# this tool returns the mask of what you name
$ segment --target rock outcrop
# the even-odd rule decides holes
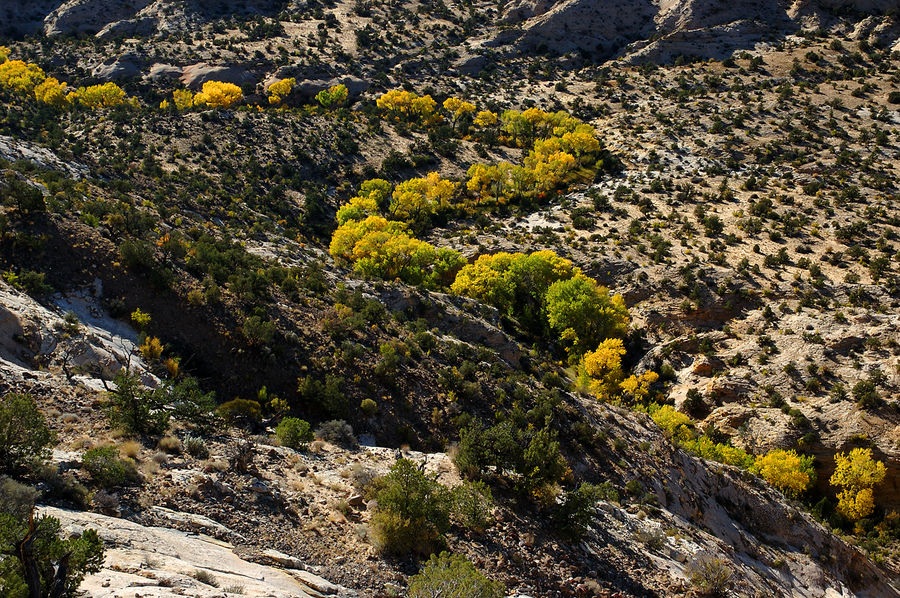
[[[130,521],[94,513],[69,511],[52,507],[41,507],[40,513],[58,518],[64,531],[79,533],[86,529],[96,529],[105,546],[105,560],[102,570],[85,578],[80,589],[93,598],[171,598],[187,596],[206,598],[239,595],[261,598],[312,598],[324,595],[351,596],[356,595],[305,570],[282,569],[247,561],[235,554],[233,545],[209,536],[161,527],[146,527]]]

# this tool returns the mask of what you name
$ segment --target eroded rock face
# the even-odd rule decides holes
[[[151,3],[151,0],[123,0],[112,2],[105,0],[68,0],[48,15],[44,22],[44,31],[47,36],[60,35],[95,34],[105,26],[110,23],[131,17]]]
[[[507,6],[503,19],[505,23],[519,26],[519,33],[504,31],[495,37],[491,45],[513,44],[521,48],[534,49],[544,48],[557,52],[581,51],[604,57],[620,56],[633,65],[653,61],[667,62],[678,56],[697,56],[720,59],[729,55],[734,49],[751,47],[755,44],[799,29],[803,19],[813,18],[820,22],[829,18],[828,11],[841,8],[873,13],[883,13],[896,7],[894,0],[814,0],[810,1],[768,0],[737,0],[733,2],[720,2],[713,0],[621,0],[617,2],[603,2],[596,0],[517,0]],[[889,45],[898,39],[894,34],[880,30],[875,35],[889,37]]]
[[[55,297],[55,306],[42,305],[27,295],[17,291],[4,282],[0,282],[0,381],[15,382],[26,376],[47,375],[41,368],[51,365],[57,367],[83,384],[96,390],[102,390],[104,386],[100,378],[108,380],[124,366],[140,374],[144,383],[155,386],[158,381],[137,353],[137,334],[126,325],[107,316],[100,307],[96,296],[87,291]],[[77,316],[77,324],[67,322],[63,319],[68,311]]]
[[[202,87],[203,83],[210,81],[219,81],[231,83],[238,85],[257,81],[256,77],[243,68],[231,66],[211,65],[204,63],[198,63],[184,68],[180,77],[181,81],[187,88],[196,90]]]
[[[86,529],[96,529],[106,548],[104,567],[100,572],[86,577],[80,589],[94,598],[168,598],[188,596],[203,598],[221,597],[227,591],[257,598],[309,598],[322,595],[349,596],[354,594],[307,571],[279,569],[239,558],[229,543],[201,534],[195,534],[162,527],[145,527],[130,521],[88,512],[78,512],[43,506],[40,513],[59,518],[65,531],[79,533]],[[215,580],[219,588],[197,579]]]

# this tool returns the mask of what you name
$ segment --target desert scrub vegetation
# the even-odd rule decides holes
[[[491,581],[474,567],[471,562],[459,555],[452,555],[446,552],[438,554],[433,554],[423,565],[418,573],[409,579],[407,595],[411,598],[432,598],[436,596],[446,596],[450,598],[501,598],[505,594],[503,584]]]
[[[56,443],[56,434],[48,426],[45,418],[30,395],[13,393],[6,393],[0,400],[0,473],[9,475],[26,473],[37,468],[49,455],[49,451]]]
[[[475,532],[482,532],[489,524],[489,514],[492,508],[491,491],[484,485],[466,483],[451,490],[445,487],[424,470],[425,463],[419,464],[405,458],[399,458],[391,468],[388,474],[373,481],[369,489],[376,499],[378,505],[371,522],[373,541],[379,550],[388,554],[406,554],[415,553],[426,555],[435,553],[445,545],[444,534],[450,529],[452,520]]]
[[[78,589],[85,575],[99,571],[104,557],[103,544],[95,530],[87,529],[76,535],[64,534],[58,519],[44,515],[35,515],[34,510],[38,492],[33,488],[17,482],[7,477],[0,477],[0,553],[6,555],[0,566],[0,585],[5,595],[13,598],[28,596],[40,596],[50,598],[73,598],[79,595]]]
[[[98,485],[104,488],[110,488],[138,484],[142,481],[133,460],[127,458],[120,458],[118,449],[114,446],[102,446],[90,449],[84,453],[82,460],[84,468]]]

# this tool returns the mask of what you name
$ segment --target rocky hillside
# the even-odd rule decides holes
[[[90,596],[413,596],[431,552],[458,554],[510,596],[895,596],[900,580],[900,21],[887,0],[531,2],[453,4],[430,0],[383,3],[341,0],[218,2],[56,0],[0,6],[0,46],[40,70],[45,86],[0,74],[0,421],[44,422],[55,435],[35,462],[0,463],[0,517],[13,516],[13,497],[35,497],[39,512],[59,519],[66,538],[96,528],[106,557],[81,583]],[[622,297],[584,320],[558,326],[577,299],[552,302],[549,287],[592,280]],[[870,481],[839,486],[835,467],[854,449],[869,457]],[[397,514],[395,484],[405,458],[415,465],[400,485],[438,513]],[[408,546],[388,534],[395,517],[421,537]],[[496,260],[496,279],[478,279],[478,256]],[[503,269],[503,254],[543,252]]]

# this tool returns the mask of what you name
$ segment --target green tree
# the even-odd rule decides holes
[[[506,594],[501,583],[492,581],[479,572],[468,560],[461,556],[443,552],[439,555],[432,555],[422,568],[419,573],[409,579],[408,598],[501,598]]]
[[[306,447],[307,443],[311,441],[314,437],[309,422],[296,417],[285,417],[279,423],[275,431],[276,435],[283,445],[295,449],[301,449]]]
[[[562,340],[567,343],[573,356],[579,356],[596,347],[605,339],[625,336],[630,319],[622,297],[618,295],[610,295],[607,289],[598,285],[594,280],[581,276],[556,282],[548,290],[546,296],[546,310],[548,322],[551,328],[557,332]]]
[[[9,479],[0,479],[0,594],[6,598],[75,598],[85,574],[98,572],[103,561],[103,545],[96,531],[89,529],[74,537],[62,538],[60,522],[51,516],[34,516],[34,501],[37,492]]]
[[[450,527],[451,498],[450,493],[434,479],[425,474],[424,469],[408,459],[400,458],[392,467],[389,473],[378,481],[379,490],[376,496],[378,508],[373,519],[373,525],[377,541],[384,552],[403,554],[418,550],[428,550],[442,542],[442,536]]]
[[[168,428],[170,415],[167,405],[167,391],[162,388],[151,390],[142,385],[137,375],[123,368],[114,376],[115,389],[110,392],[106,408],[108,418],[112,426],[121,428],[129,433],[145,435],[162,433]]]
[[[15,474],[30,469],[33,465],[46,459],[50,448],[56,443],[56,434],[48,428],[45,418],[30,395],[10,393],[5,395],[0,402],[0,473]]]

